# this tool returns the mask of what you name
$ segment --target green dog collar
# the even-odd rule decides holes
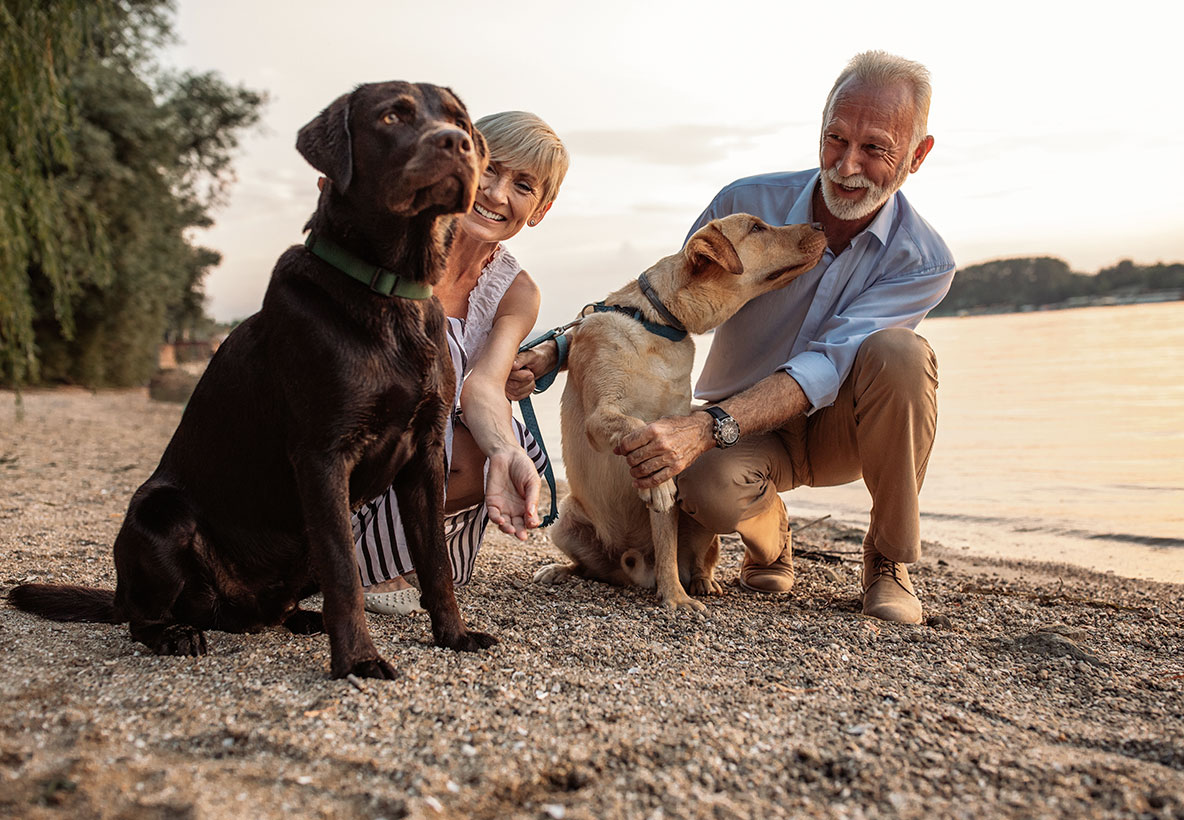
[[[383,268],[365,262],[326,238],[317,236],[310,233],[304,244],[313,254],[352,278],[368,286],[372,291],[385,296],[395,296],[403,298],[419,300],[430,298],[432,294],[432,285],[410,280]]]

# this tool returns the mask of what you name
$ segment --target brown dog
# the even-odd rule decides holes
[[[671,480],[651,490],[634,489],[627,462],[612,451],[624,436],[663,416],[690,413],[694,343],[689,335],[677,340],[648,330],[641,321],[618,311],[587,314],[576,327],[569,352],[567,381],[561,402],[562,447],[570,493],[563,504],[551,539],[573,562],[539,569],[534,580],[548,584],[572,574],[618,584],[656,585],[660,600],[669,607],[700,609],[704,606],[687,595],[684,584],[697,596],[722,592],[712,575],[718,559],[718,539],[697,555],[679,541],[675,486]],[[827,243],[821,230],[807,224],[773,228],[752,215],[738,214],[712,221],[694,234],[681,252],[662,259],[643,275],[666,311],[692,334],[714,329],[754,296],[782,287],[817,264]],[[661,325],[665,319],[644,294],[640,278],[607,297],[606,303],[640,311],[642,319]]]
[[[443,271],[448,215],[469,210],[487,153],[461,102],[447,88],[394,82],[364,85],[339,98],[299,132],[296,148],[329,179],[308,226],[316,248],[331,247],[332,263],[303,246],[293,246],[278,259],[260,311],[236,328],[209,363],[155,472],[135,493],[114,546],[116,591],[41,585],[18,585],[9,598],[19,608],[58,620],[130,623],[131,636],[160,654],[201,655],[207,650],[202,630],[249,631],[280,623],[299,633],[329,631],[332,676],[395,677],[392,667],[378,654],[366,627],[349,511],[394,485],[437,645],[468,651],[491,645],[493,637],[467,630],[456,605],[443,537],[444,429],[455,386],[440,302],[426,296]],[[299,601],[319,588],[324,596],[323,615],[299,609]],[[343,272],[352,256],[369,284]]]

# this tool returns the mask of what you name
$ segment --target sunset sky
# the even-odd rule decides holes
[[[509,108],[534,111],[552,125],[571,150],[573,165],[553,210],[538,228],[524,230],[510,247],[544,288],[540,327],[557,324],[681,246],[687,228],[719,188],[736,178],[760,172],[815,167],[821,106],[835,76],[853,53],[877,47],[928,65],[935,88],[929,124],[936,148],[903,190],[922,214],[944,235],[961,266],[1012,255],[1053,255],[1088,273],[1128,257],[1140,263],[1184,261],[1184,106],[1180,106],[1178,26],[1162,17],[1165,3],[1127,2],[1096,11],[1068,3],[931,4],[747,2],[520,2],[500,4],[341,0],[332,4],[273,0],[180,0],[177,23],[181,42],[168,51],[166,61],[194,71],[216,70],[229,80],[270,94],[262,129],[248,136],[236,164],[239,178],[230,203],[199,241],[224,253],[223,263],[206,281],[210,312],[220,320],[243,317],[257,310],[274,260],[285,247],[301,240],[300,229],[314,205],[317,173],[294,151],[295,132],[337,96],[361,82],[401,79],[450,85],[475,117]]]

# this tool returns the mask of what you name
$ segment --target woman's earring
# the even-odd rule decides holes
[[[538,221],[537,219],[532,217],[528,221],[528,225],[531,227],[537,226],[536,225]]]

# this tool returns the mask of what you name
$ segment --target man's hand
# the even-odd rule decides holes
[[[485,501],[491,522],[496,525],[504,532],[523,540],[527,538],[527,530],[539,526],[541,522],[537,509],[541,483],[538,473],[533,462],[524,450],[515,446],[490,457],[486,482]]]
[[[553,340],[549,340],[520,353],[515,357],[506,385],[505,394],[510,401],[518,401],[530,395],[534,390],[536,380],[554,368],[558,359],[558,344]]]
[[[707,412],[695,411],[689,415],[664,417],[624,437],[614,449],[614,453],[625,457],[636,487],[640,489],[651,488],[672,479],[688,467],[701,455],[716,445],[712,436],[713,420]]]

